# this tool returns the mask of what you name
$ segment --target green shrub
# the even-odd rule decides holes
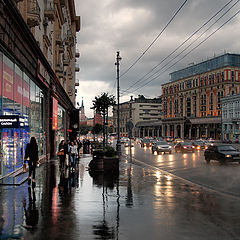
[[[105,156],[108,157],[115,157],[116,156],[116,152],[115,152],[114,148],[108,145],[107,145],[104,150]]]

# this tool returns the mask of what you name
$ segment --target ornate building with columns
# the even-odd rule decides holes
[[[168,136],[179,137],[189,139],[208,138],[221,139],[221,98],[227,96],[240,93],[240,54],[227,54],[216,57],[174,72],[170,74],[171,78],[170,82],[162,85],[162,104],[163,108],[162,121],[162,136]]]

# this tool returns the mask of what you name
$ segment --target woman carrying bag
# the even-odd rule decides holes
[[[30,185],[32,181],[32,187],[34,188],[36,184],[35,181],[36,165],[37,167],[38,161],[38,148],[37,143],[35,137],[31,137],[30,141],[31,142],[27,144],[25,152],[25,156],[24,158],[26,162],[29,157],[28,163],[29,167],[29,174],[28,181],[28,185]]]
[[[64,140],[62,140],[59,145],[59,150],[57,155],[59,156],[60,162],[60,168],[64,168],[65,162],[66,153],[65,152],[65,144]]]

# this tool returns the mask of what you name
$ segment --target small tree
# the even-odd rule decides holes
[[[103,133],[104,139],[103,143],[105,147],[106,139],[106,122],[108,122],[108,109],[109,107],[114,105],[115,103],[115,97],[112,95],[108,95],[108,93],[102,93],[101,96],[97,96],[93,101],[93,108],[95,109],[96,113],[102,114],[103,118]]]
[[[97,125],[96,123],[92,130],[93,135],[94,134],[98,134],[102,132],[103,128],[103,126],[102,125],[97,123]]]

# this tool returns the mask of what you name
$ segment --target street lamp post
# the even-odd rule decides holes
[[[120,134],[120,94],[119,77],[119,67],[120,63],[119,63],[122,58],[120,57],[120,53],[121,52],[117,51],[116,63],[115,63],[117,70],[117,144],[116,146],[119,157],[121,155],[121,151]]]

